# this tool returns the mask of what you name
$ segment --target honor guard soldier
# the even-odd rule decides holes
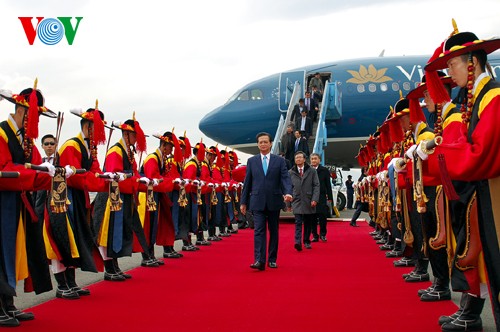
[[[135,200],[135,196],[139,188],[139,180],[149,183],[148,178],[140,178],[134,154],[137,149],[141,153],[146,151],[146,143],[145,136],[134,114],[133,118],[121,123],[113,123],[113,126],[123,131],[121,139],[107,151],[104,169],[104,174],[110,181],[109,193],[99,192],[95,198],[94,215],[94,228],[96,232],[97,244],[104,261],[105,269],[104,280],[113,281],[123,281],[132,277],[122,272],[118,265],[118,258],[132,255],[133,249],[133,235],[135,234],[142,248],[142,252],[148,252],[148,245],[140,221]],[[150,267],[159,267],[157,261],[149,257],[141,261],[141,266]]]
[[[170,199],[172,203],[171,213],[174,224],[175,234],[175,239],[181,239],[183,242],[182,251],[194,251],[198,248],[191,244],[189,233],[189,223],[186,214],[186,207],[188,204],[188,196],[186,192],[186,183],[182,176],[185,162],[186,159],[190,157],[191,153],[191,148],[189,140],[185,135],[178,137],[178,141],[181,153],[180,154],[174,153],[174,156],[170,156],[168,159],[169,178],[173,179],[174,186],[172,191],[170,194]],[[164,246],[163,258],[181,258],[183,255],[175,251],[173,246]]]
[[[170,208],[171,204],[169,194],[173,189],[174,184],[172,179],[169,175],[169,168],[168,158],[172,153],[175,145],[176,154],[181,153],[177,139],[172,132],[166,132],[162,135],[154,133],[153,137],[157,138],[161,141],[156,151],[148,155],[144,161],[141,173],[151,181],[154,186],[152,196],[149,192],[139,194],[140,201],[139,208],[139,212],[143,225],[149,247],[149,251],[143,254],[143,259],[148,259],[148,257],[154,257],[154,247],[155,243],[162,246],[172,248],[175,240],[175,231]],[[165,263],[161,260],[156,260],[161,266]]]
[[[77,299],[81,296],[90,295],[90,291],[79,287],[76,283],[75,276],[75,268],[80,267],[83,271],[98,272],[98,266],[102,267],[102,261],[95,262],[95,258],[99,256],[97,246],[93,238],[91,223],[89,191],[94,192],[106,191],[106,182],[102,179],[96,177],[95,173],[102,173],[97,156],[97,146],[106,142],[104,127],[105,128],[104,115],[99,109],[96,101],[96,107],[83,112],[79,109],[71,110],[71,113],[81,118],[80,125],[80,133],[63,144],[59,152],[59,165],[72,165],[76,169],[83,169],[88,172],[75,175],[67,179],[67,197],[71,203],[65,212],[52,211],[51,204],[46,207],[48,217],[45,221],[45,241],[47,252],[47,258],[51,260],[51,268],[58,285],[56,292],[56,297],[66,299]]]
[[[438,56],[425,67],[427,73],[448,67],[448,73],[456,84],[461,88],[457,102],[461,105],[462,122],[458,138],[452,142],[443,141],[432,153],[419,145],[417,149],[425,154],[430,153],[430,163],[435,162],[440,155],[445,157],[449,176],[454,180],[472,183],[476,193],[479,232],[487,271],[493,312],[497,328],[500,327],[500,263],[500,255],[498,233],[500,226],[500,219],[495,212],[495,207],[499,205],[500,165],[497,146],[500,141],[500,133],[496,125],[500,120],[500,85],[487,72],[487,54],[500,48],[500,39],[481,40],[474,33],[468,32],[459,33],[455,24],[453,33],[443,44]],[[483,329],[480,314],[484,305],[484,298],[468,295],[461,305],[460,311],[451,316],[451,320],[442,324],[442,331],[469,331]],[[432,96],[435,103],[445,102],[448,97],[437,90]],[[470,241],[466,245],[467,251],[476,251],[478,243]],[[439,85],[440,81],[434,80]]]
[[[36,89],[37,80],[35,86],[24,90],[17,95],[5,90],[0,91],[0,100],[5,99],[15,104],[14,113],[8,115],[7,121],[0,122],[0,170],[19,172],[19,178],[14,181],[2,181],[2,188],[0,192],[0,223],[2,227],[0,238],[2,245],[0,271],[0,327],[12,327],[19,326],[21,321],[34,319],[34,315],[17,309],[14,304],[17,281],[25,280],[24,291],[29,292],[34,291],[38,294],[52,290],[52,286],[46,256],[42,234],[42,221],[39,221],[33,209],[33,204],[30,192],[34,190],[48,190],[50,186],[50,176],[25,168],[25,163],[43,166],[52,177],[55,172],[55,167],[49,163],[42,163],[42,158],[33,141],[38,137],[39,114],[55,117],[54,113],[45,107],[42,92]]]

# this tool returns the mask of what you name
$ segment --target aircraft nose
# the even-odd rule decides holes
[[[207,114],[200,120],[199,124],[199,128],[202,133],[208,137],[211,137],[218,136],[217,133],[218,131],[220,135],[220,127],[219,110],[222,108],[220,107],[216,109]]]

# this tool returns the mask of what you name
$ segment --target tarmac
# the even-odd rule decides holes
[[[19,283],[16,290],[18,295],[15,299],[15,304],[19,309],[23,310],[43,303],[55,299],[55,290],[57,283],[52,276],[52,282],[54,287],[54,291],[48,292],[38,295],[34,295],[34,293],[24,293],[23,288],[23,282]],[[76,279],[79,286],[84,287],[98,282],[103,281],[103,273],[95,273],[83,272],[76,270]],[[483,327],[483,331],[495,331],[495,326],[489,297],[485,303],[482,315]],[[141,254],[137,253],[129,257],[119,258],[120,268],[125,271],[139,267],[142,259]],[[350,222],[355,210],[345,209],[339,213],[341,215],[328,218],[328,222]],[[293,213],[282,212],[281,218],[282,222],[293,222]],[[364,222],[368,222],[370,218],[367,213],[362,212],[357,221],[359,225]],[[460,301],[461,293],[456,292],[452,292],[452,301],[458,306]],[[162,247],[156,246],[155,251],[156,258],[161,258],[163,251]],[[174,247],[176,251],[181,252],[182,242],[177,240]],[[432,271],[429,265],[429,271],[432,281]],[[360,231],[366,231],[366,228],[360,228]],[[379,245],[374,244],[374,250],[378,250],[375,246]],[[401,273],[407,272],[405,268]],[[427,282],[423,288],[428,286]],[[367,232],[367,237],[371,236]],[[381,252],[382,256],[385,253]],[[445,314],[452,314],[450,313],[442,313]]]

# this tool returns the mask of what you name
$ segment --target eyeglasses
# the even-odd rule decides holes
[[[54,146],[55,144],[55,142],[44,142],[43,145],[46,146],[50,146],[48,145]]]

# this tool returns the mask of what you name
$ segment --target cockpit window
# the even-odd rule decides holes
[[[235,100],[241,101],[258,100],[262,100],[264,96],[263,97],[263,93],[261,89],[251,89],[253,90],[248,90],[240,91],[236,92],[231,98],[229,98],[228,102],[231,102]]]
[[[250,91],[251,99],[252,100],[262,100],[263,98],[263,94],[261,90],[259,89],[254,89]]]
[[[250,91],[247,90],[243,91],[238,95],[237,100],[244,101],[249,100],[249,92]]]

